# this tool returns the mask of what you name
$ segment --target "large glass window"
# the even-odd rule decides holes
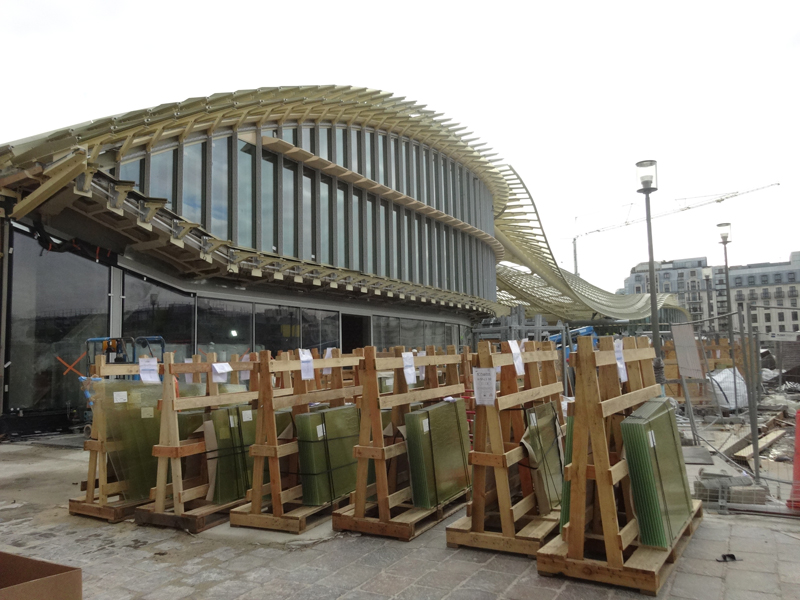
[[[336,266],[341,267],[347,267],[349,263],[349,259],[347,253],[348,228],[345,224],[345,227],[336,227],[336,238],[337,253],[336,260]],[[347,186],[344,184],[339,184],[336,191],[336,221],[339,223],[348,223],[345,217],[346,213],[346,206]]]
[[[269,152],[262,150],[261,179],[261,250],[268,252],[277,252],[277,220],[276,216],[277,208],[277,156]]]
[[[377,158],[378,162],[377,175],[377,181],[383,185],[387,185],[387,166],[386,164],[388,152],[387,141],[387,136],[381,133],[378,137]]]
[[[376,198],[370,195],[367,197],[366,210],[366,228],[365,235],[366,263],[364,271],[375,274],[377,273],[376,265],[375,236],[375,224],[374,220],[375,216],[375,208]]]
[[[200,354],[216,352],[218,362],[226,362],[231,360],[231,355],[236,354],[240,356],[252,349],[252,323],[253,307],[251,303],[203,298],[197,298],[197,346]]]
[[[391,267],[391,277],[397,279],[404,279],[404,275],[401,271],[401,261],[403,245],[401,210],[399,206],[394,206],[392,211],[393,221],[393,227],[395,235],[395,248],[394,255]]]
[[[350,220],[352,224],[352,246],[353,260],[350,268],[357,271],[362,270],[361,261],[361,248],[360,244],[362,232],[361,233],[362,213],[362,193],[359,189],[353,191],[350,215]]]
[[[128,162],[121,165],[120,170],[120,179],[123,181],[133,181],[135,189],[142,191],[142,184],[144,180],[144,159],[140,159],[134,161]]]
[[[428,264],[427,262],[428,271],[427,284],[435,287],[437,284],[435,265],[436,261],[436,239],[432,221],[430,219],[426,219],[426,230],[427,252]]]
[[[445,323],[440,321],[436,322],[432,321],[424,321],[425,343],[427,345],[432,345],[437,348],[443,348],[445,345]]]
[[[166,343],[166,351],[175,353],[175,361],[179,362],[192,357],[194,345],[194,318],[195,302],[194,298],[148,280],[126,273],[124,277],[124,290],[122,334],[126,337],[152,336],[157,335],[163,337]]]
[[[237,166],[238,171],[237,216],[237,245],[251,248],[255,247],[254,225],[255,219],[254,215],[255,173],[255,146],[241,140],[237,140],[238,147]]]
[[[410,164],[411,178],[409,189],[413,191],[413,197],[419,201],[423,201],[422,186],[422,179],[418,176],[419,172],[420,158],[419,145],[413,145],[413,157]]]
[[[295,194],[297,170],[296,164],[285,159],[283,160],[282,198],[282,233],[283,239],[281,253],[285,256],[297,256],[295,228]]]
[[[174,149],[151,155],[150,170],[150,179],[149,196],[156,198],[163,198],[168,201],[167,206],[171,209],[175,209],[176,187],[176,179],[175,174],[177,150]]]
[[[342,128],[335,128],[336,158],[336,164],[346,167],[348,163],[347,150],[345,140],[346,130]]]
[[[318,349],[322,357],[326,348],[334,348],[339,346],[339,312],[321,310],[305,309],[301,309],[302,327],[302,347],[306,349]]]
[[[375,132],[369,132],[365,130],[364,132],[365,154],[366,168],[364,173],[367,178],[374,180],[376,179],[373,167],[373,152],[375,136]]]
[[[314,127],[303,127],[302,132],[301,147],[305,150],[315,155],[314,140]]]
[[[288,351],[300,348],[300,308],[261,305],[255,304],[255,347],[257,351],[270,350],[275,356],[278,351]]]
[[[449,289],[449,286],[447,282],[447,257],[448,255],[444,235],[444,231],[442,225],[437,222],[435,226],[437,235],[438,263],[439,270],[438,271],[439,287],[442,289]]]
[[[190,222],[203,224],[203,210],[205,202],[205,163],[204,159],[206,142],[184,146],[182,216]]]
[[[459,292],[463,292],[462,281],[462,266],[464,263],[464,258],[461,246],[461,231],[453,229],[454,247],[454,251],[455,259],[454,263],[455,267],[455,290]]]
[[[424,322],[416,319],[401,319],[400,328],[400,344],[408,350],[412,348],[422,347],[424,350]]]
[[[421,215],[416,215],[418,254],[418,270],[420,282],[424,285],[430,285],[430,281],[429,278],[430,274],[427,268],[427,256],[428,252],[426,232],[424,225],[424,221]]]
[[[389,276],[391,272],[391,266],[390,257],[392,249],[389,244],[391,237],[390,225],[388,211],[389,213],[388,203],[385,201],[381,201],[380,206],[378,234],[377,235],[377,246],[381,251],[379,268],[377,273],[382,276]]]
[[[419,273],[413,261],[416,254],[416,246],[415,237],[416,229],[414,212],[406,210],[406,225],[405,229],[406,239],[406,251],[404,254],[404,267],[406,275],[406,279],[415,283],[419,283]]]
[[[319,217],[320,247],[317,254],[317,263],[332,265],[332,235],[331,226],[332,222],[331,218],[332,208],[332,188],[333,184],[331,179],[322,175],[320,184],[319,203]]]
[[[394,347],[400,345],[400,323],[401,319],[393,317],[377,316],[372,317],[373,327],[373,341],[375,346],[381,351],[385,349],[389,351]]]
[[[390,148],[389,171],[391,178],[388,186],[398,191],[402,192],[401,166],[400,149],[400,143],[399,138],[391,138]]]
[[[282,139],[285,141],[297,146],[297,131],[295,127],[282,127]]]
[[[88,365],[95,357],[84,357],[76,361],[86,350],[86,338],[108,336],[108,306],[109,268],[70,252],[59,253],[46,251],[32,238],[15,232],[12,239],[14,251],[12,258],[8,380],[9,408],[17,410],[65,410],[75,408],[82,411],[85,405],[81,398],[78,375],[86,375]]]
[[[331,160],[330,145],[330,128],[326,127],[320,127],[319,132],[319,150],[318,155],[322,158],[326,160]]]
[[[439,155],[436,153],[432,153],[433,159],[433,173],[432,182],[433,186],[432,205],[439,210],[443,210],[443,205],[441,197],[441,165]]]
[[[304,260],[316,260],[315,245],[316,218],[314,196],[315,196],[314,183],[314,172],[310,169],[303,169],[303,185],[302,224],[300,224],[303,233],[302,248],[302,254],[301,258]]]
[[[222,239],[229,239],[230,176],[230,138],[212,139],[211,204],[211,219],[210,230],[213,235]]]
[[[351,157],[350,169],[355,172],[362,174],[364,173],[362,161],[362,133],[359,129],[351,128],[350,133],[350,147]]]
[[[403,150],[401,154],[402,158],[402,173],[404,174],[405,178],[403,189],[404,194],[411,197],[415,196],[413,181],[413,165],[411,145],[410,141],[404,138],[403,143]]]

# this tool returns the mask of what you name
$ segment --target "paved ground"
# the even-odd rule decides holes
[[[171,530],[135,526],[128,522],[115,525],[67,514],[67,500],[85,477],[86,455],[81,451],[18,443],[0,445],[0,550],[82,567],[85,599],[89,600],[226,599],[303,600],[354,599],[485,600],[588,600],[644,597],[628,590],[537,576],[535,561],[510,555],[467,549],[447,549],[443,523],[409,543],[364,536],[335,535],[328,526],[320,526],[307,538],[220,526],[197,536]],[[659,596],[703,600],[753,600],[800,599],[800,521],[746,516],[726,517],[709,513]],[[714,560],[724,552],[733,552],[743,561],[724,565]]]

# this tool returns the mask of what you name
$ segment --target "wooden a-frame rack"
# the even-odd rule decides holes
[[[620,423],[632,409],[661,394],[660,385],[656,384],[652,363],[655,355],[647,337],[624,339],[623,359],[627,368],[627,393],[622,394],[613,342],[610,337],[600,338],[596,352],[591,338],[579,337],[576,358],[576,398],[574,403],[572,461],[565,466],[564,477],[569,483],[569,519],[561,534],[537,552],[537,567],[540,575],[564,574],[571,577],[639,589],[643,593],[656,595],[702,519],[702,503],[694,500],[692,518],[687,522],[671,548],[659,549],[638,544],[639,530],[631,496],[627,462],[624,455]],[[625,524],[620,528],[617,496],[621,496]],[[594,483],[594,501],[586,505],[589,482]]]

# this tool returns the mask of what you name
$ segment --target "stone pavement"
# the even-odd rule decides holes
[[[443,523],[408,543],[374,537],[334,533],[323,524],[312,539],[220,526],[196,536],[172,530],[135,526],[131,521],[114,525],[92,519],[67,515],[66,498],[75,494],[76,482],[85,476],[86,456],[80,451],[37,447],[21,443],[0,445],[0,550],[82,567],[85,600],[178,599],[298,600],[369,599],[472,600],[588,600],[645,597],[629,590],[559,578],[538,577],[534,560],[499,553],[446,547]],[[708,513],[659,597],[704,600],[755,600],[800,599],[800,521],[750,516],[725,517]],[[741,562],[720,564],[714,558],[733,551]]]

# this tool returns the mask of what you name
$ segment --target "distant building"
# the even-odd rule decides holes
[[[761,263],[729,266],[732,310],[740,310],[744,313],[746,303],[755,304],[758,308],[752,311],[753,327],[762,333],[800,331],[800,321],[798,317],[798,286],[800,282],[800,252],[792,252],[788,262],[772,263]],[[693,320],[707,319],[730,312],[727,303],[724,265],[708,266],[706,257],[689,258],[655,263],[658,291],[676,294],[679,305],[689,311]],[[632,268],[630,276],[625,279],[623,288],[617,293],[631,294],[649,292],[648,262],[643,262]],[[724,318],[696,328],[706,331],[725,331],[728,326]]]

